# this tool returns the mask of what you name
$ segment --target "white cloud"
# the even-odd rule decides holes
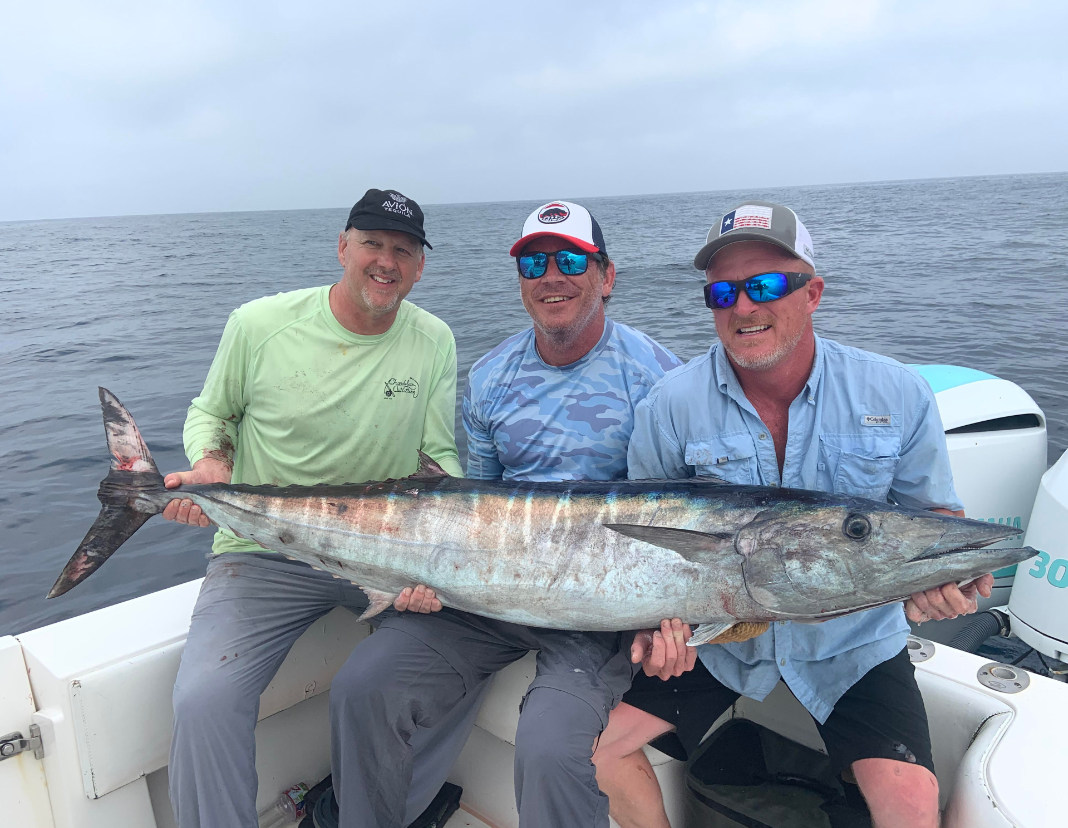
[[[864,1],[666,3],[576,2],[552,8],[495,3],[441,4],[411,0],[384,5],[341,3],[212,4],[177,0],[161,8],[132,2],[73,3],[57,1],[8,9],[0,44],[0,220],[51,216],[345,205],[367,187],[387,182],[430,202],[612,194],[1061,169],[1067,168],[1068,73],[1059,36],[1068,23],[1068,9],[1061,3],[942,2],[923,5]]]

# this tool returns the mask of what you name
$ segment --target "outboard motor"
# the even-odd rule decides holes
[[[913,365],[934,391],[945,431],[956,490],[964,505],[966,517],[1019,527],[1021,534],[995,545],[1005,547],[1022,546],[1041,479],[1047,468],[1047,434],[1044,414],[1028,393],[1014,383],[974,369],[948,365]],[[1017,570],[1017,565],[995,572],[995,584],[990,599],[980,599],[979,611],[1007,605]],[[949,621],[929,622],[913,629],[918,636],[946,644],[969,622],[968,617]]]
[[[1008,606],[1012,632],[1037,651],[1060,662],[1068,662],[1068,451],[1042,478],[1024,543],[1042,552],[1037,557],[1020,564]]]

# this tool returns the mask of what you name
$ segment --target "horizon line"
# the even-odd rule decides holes
[[[1068,174],[1068,169],[1038,172],[980,174],[959,176],[936,176],[920,178],[881,179],[794,185],[783,185],[725,188],[705,190],[668,191],[575,197],[565,195],[564,199],[578,203],[589,200],[638,198],[647,196],[698,195],[716,193],[738,192],[745,190],[807,189],[844,187],[975,179],[1031,177]],[[176,216],[233,215],[256,213],[307,212],[329,210],[345,210],[350,208],[343,205],[296,208],[273,208],[254,210],[211,210],[164,213],[126,213],[44,218],[0,219],[0,225],[23,223],[130,218],[142,218]],[[422,207],[440,207],[540,202],[538,199],[519,198],[517,199],[446,202],[421,202]]]

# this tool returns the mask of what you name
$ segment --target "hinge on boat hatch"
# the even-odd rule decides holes
[[[33,751],[34,758],[39,760],[44,758],[44,751],[39,724],[31,724],[29,727],[30,739],[23,738],[21,732],[14,732],[0,737],[0,761],[6,760],[29,750]]]

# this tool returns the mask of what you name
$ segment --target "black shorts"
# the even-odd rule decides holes
[[[826,723],[816,723],[836,772],[849,768],[857,759],[884,758],[919,764],[934,772],[927,716],[907,651],[903,649],[900,653],[870,670],[837,701]],[[674,725],[676,730],[653,741],[652,746],[675,758],[685,760],[692,755],[715,720],[741,696],[716,680],[699,659],[693,670],[665,681],[639,673],[622,701]]]

